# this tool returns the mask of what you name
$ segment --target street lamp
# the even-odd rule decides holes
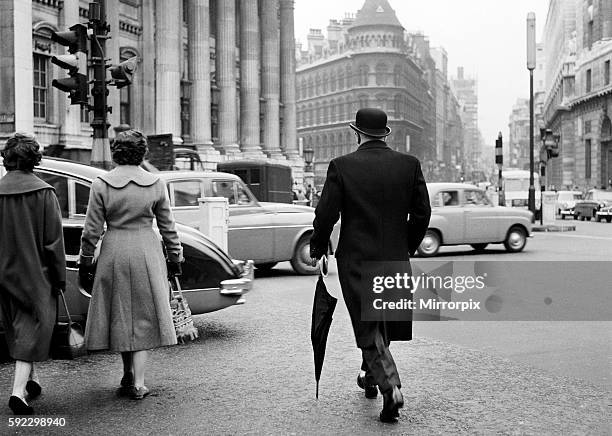
[[[306,146],[308,147],[303,150],[303,156],[306,166],[305,171],[310,172],[312,172],[312,165],[314,157],[314,150],[310,147],[312,146]]]
[[[528,209],[535,215],[535,192],[533,172],[534,172],[534,107],[533,84],[533,71],[536,66],[535,22],[535,13],[531,12],[527,16],[527,23],[526,27],[527,33],[527,51],[527,68],[530,73],[530,120],[529,135],[530,139],[529,160],[530,165],[529,174],[529,181],[530,181],[528,197]]]

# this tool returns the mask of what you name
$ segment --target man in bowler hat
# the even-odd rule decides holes
[[[314,263],[327,253],[329,237],[341,214],[341,233],[336,255],[340,282],[358,346],[362,350],[363,362],[357,383],[365,392],[367,398],[375,398],[377,394],[376,385],[383,395],[383,407],[379,419],[384,422],[395,422],[404,401],[400,390],[401,384],[395,363],[389,349],[390,340],[412,340],[412,321],[364,321],[361,315],[362,300],[371,292],[361,281],[362,263],[396,261],[407,262],[419,245],[427,229],[431,213],[428,193],[418,158],[392,150],[384,140],[390,133],[385,112],[374,108],[363,108],[357,111],[355,123],[349,123],[357,138],[358,150],[334,159],[330,162],[322,194],[315,211],[314,230],[310,242],[310,253]]]

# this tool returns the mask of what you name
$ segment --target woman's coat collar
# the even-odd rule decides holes
[[[120,165],[111,171],[98,177],[111,186],[118,189],[122,188],[131,182],[143,187],[152,185],[159,180],[159,178],[139,167],[134,165]]]

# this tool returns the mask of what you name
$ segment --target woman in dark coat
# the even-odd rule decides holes
[[[154,218],[167,250],[171,272],[179,273],[182,252],[165,185],[159,178],[139,167],[147,151],[146,139],[140,132],[129,130],[118,134],[112,146],[112,157],[118,167],[93,181],[81,243],[80,275],[86,274],[91,265],[96,245],[102,235],[105,221],[108,226],[103,238],[97,264],[85,335],[88,349],[117,351],[122,353],[124,371],[120,392],[140,400],[150,392],[144,384],[147,349],[177,344],[169,302],[169,288],[166,263],[160,241],[152,227]]]
[[[8,140],[2,153],[3,163],[8,172],[0,181],[0,308],[10,356],[16,360],[13,391],[8,404],[15,414],[33,414],[33,408],[26,403],[25,396],[26,392],[31,400],[42,392],[33,362],[47,360],[49,353],[50,343],[57,310],[57,289],[65,289],[65,275],[66,271],[61,212],[54,188],[33,174],[33,168],[42,160],[39,145],[32,135],[17,133]]]

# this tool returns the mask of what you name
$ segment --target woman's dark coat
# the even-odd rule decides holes
[[[51,336],[56,316],[57,302],[53,288],[65,288],[66,271],[61,212],[54,189],[30,172],[15,170],[7,173],[0,181],[0,305],[10,356],[16,360],[29,361],[40,361],[48,359]]]
[[[420,243],[427,229],[431,213],[429,198],[419,161],[415,157],[392,150],[381,140],[365,142],[355,152],[333,159],[330,163],[323,191],[317,207],[311,244],[311,253],[317,258],[326,252],[330,235],[334,225],[341,215],[341,227],[339,243],[335,254],[344,298],[351,317],[358,347],[363,348],[373,346],[376,328],[382,330],[386,340],[410,340],[412,336],[412,321],[377,322],[373,321],[362,321],[361,303],[367,292],[372,294],[372,288],[364,287],[361,281],[361,269],[364,261],[382,262],[393,261],[407,262]]]

